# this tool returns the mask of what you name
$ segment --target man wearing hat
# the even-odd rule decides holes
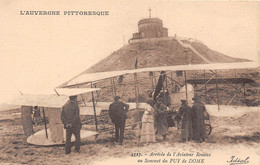
[[[121,99],[119,96],[115,96],[114,100],[116,101],[111,104],[110,103],[109,110],[109,115],[113,124],[115,125],[115,140],[117,143],[119,139],[119,144],[122,145],[124,137],[125,124],[126,118],[126,112],[128,111],[129,107],[130,106],[123,101]]]
[[[178,117],[179,115],[182,119],[181,136],[181,140],[182,142],[186,142],[186,140],[190,141],[192,137],[192,114],[191,107],[187,104],[187,100],[186,99],[182,99],[181,101],[182,103],[180,108],[178,112]]]
[[[203,103],[198,100],[200,99],[196,96],[191,100],[194,100],[194,103],[192,107],[192,115],[193,137],[196,141],[201,143],[202,142],[205,140],[206,136],[205,124],[204,119],[204,114],[206,111],[206,109]]]
[[[79,107],[77,101],[77,96],[74,95],[69,97],[70,99],[62,108],[61,119],[65,129],[66,129],[66,137],[65,150],[65,154],[70,154],[71,152],[71,137],[73,133],[75,137],[75,150],[76,152],[80,152],[80,132],[82,125],[80,119],[79,111]]]
[[[164,141],[166,140],[166,136],[168,133],[168,126],[166,117],[167,113],[167,106],[166,106],[162,103],[163,99],[162,97],[158,97],[156,103],[154,104],[155,116],[155,121],[156,133],[160,135],[162,135]]]

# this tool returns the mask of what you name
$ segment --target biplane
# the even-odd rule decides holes
[[[219,70],[231,70],[256,68],[260,65],[255,62],[241,62],[237,63],[219,63],[207,64],[185,65],[169,66],[155,67],[135,69],[131,70],[113,71],[106,72],[88,73],[84,73],[77,76],[65,83],[60,86],[62,88],[79,88],[88,86],[92,87],[93,86],[97,87],[99,83],[102,85],[101,81],[110,80],[111,84],[106,86],[98,86],[102,89],[109,88],[111,87],[113,96],[116,94],[116,87],[122,85],[122,83],[116,84],[114,80],[118,77],[124,75],[133,75],[134,81],[131,81],[131,79],[125,80],[126,84],[133,84],[135,87],[135,96],[138,95],[138,82],[141,82],[143,78],[136,80],[136,74],[145,75],[142,73],[150,73],[148,78],[152,80],[151,88],[147,87],[151,90],[151,89],[155,90],[154,98],[158,95],[161,89],[167,89],[174,84],[178,86],[185,86],[185,91],[180,91],[185,93],[185,98],[190,101],[193,96],[189,96],[188,91],[189,85],[187,84],[192,84],[196,86],[202,83],[204,88],[208,84],[215,84],[217,89],[219,84],[243,84],[243,88],[247,83],[255,83],[254,81],[248,78],[241,78],[237,77],[233,78],[225,78],[216,72]],[[195,72],[204,71],[204,78],[199,78],[187,79],[187,72],[189,71]],[[183,83],[182,83],[172,77],[172,72],[177,72],[175,74],[184,73],[184,79]],[[206,69],[212,73],[210,78],[205,78],[205,73]],[[156,82],[156,75],[153,74],[156,72],[159,74],[157,77],[159,77],[156,87],[155,86]],[[166,84],[168,79],[170,79],[170,83]],[[177,92],[175,91],[181,89],[174,89],[176,94]],[[176,98],[180,98],[180,96]]]
[[[207,96],[206,89],[207,85],[214,84],[216,88],[218,109],[220,109],[219,93],[219,85],[224,83],[234,87],[237,92],[228,103],[231,103],[241,90],[242,89],[237,87],[237,84],[242,83],[244,88],[246,83],[254,83],[254,81],[248,78],[223,78],[217,71],[229,71],[229,70],[257,68],[260,64],[253,62],[240,62],[238,63],[221,63],[205,64],[187,65],[167,66],[143,68],[128,70],[114,71],[91,73],[83,73],[60,85],[57,90],[86,90],[78,93],[73,93],[81,96],[79,100],[80,110],[81,115],[93,116],[96,128],[94,135],[113,128],[98,128],[98,117],[108,113],[107,112],[115,95],[120,95],[125,101],[129,95],[133,97],[128,99],[127,101],[130,106],[128,116],[136,119],[131,125],[134,126],[141,123],[143,112],[152,108],[147,102],[147,97],[149,92],[153,92],[152,100],[156,100],[158,95],[162,95],[165,101],[169,99],[171,103],[169,106],[173,109],[177,110],[180,105],[180,99],[186,99],[191,105],[193,96],[205,88],[205,93],[201,95]],[[56,91],[55,99],[42,99],[41,97],[31,95],[26,99],[27,96],[21,96],[20,100],[12,102],[17,105],[17,104],[22,105],[22,116],[24,111],[28,111],[28,106],[39,106],[48,107],[49,118],[50,122],[50,131],[59,129],[59,135],[52,134],[51,141],[54,144],[63,140],[63,127],[59,124],[61,123],[60,118],[60,109],[68,99],[68,97],[62,96],[60,92]],[[187,75],[190,71],[195,73],[204,72],[204,78],[197,78],[187,79]],[[34,98],[35,102],[33,101],[29,104],[24,103],[23,101],[27,102],[29,98]],[[210,71],[211,75],[208,79],[205,75],[206,71]],[[45,132],[47,136],[48,132],[46,127]],[[148,84],[146,79],[150,79]],[[45,102],[41,106],[40,102]],[[201,85],[199,89],[196,86]]]
[[[220,75],[217,71],[227,71],[241,69],[257,68],[260,64],[253,62],[238,62],[236,63],[217,63],[205,64],[187,65],[167,66],[143,68],[128,70],[114,71],[91,73],[83,73],[66,82],[59,87],[64,88],[98,87],[102,89],[94,97],[92,94],[92,99],[93,103],[91,108],[99,108],[98,112],[108,110],[109,103],[111,103],[113,96],[118,95],[123,96],[126,101],[127,99],[126,93],[132,93],[134,99],[128,98],[128,101],[134,101],[133,109],[145,110],[139,107],[140,102],[147,102],[139,96],[147,97],[148,93],[152,91],[154,92],[153,99],[154,101],[161,92],[166,102],[168,91],[171,102],[171,107],[177,110],[180,105],[180,99],[187,99],[189,103],[192,103],[192,99],[195,94],[201,94],[199,90],[195,87],[201,84],[200,90],[205,87],[206,90],[207,85],[214,84],[216,89],[216,99],[215,104],[217,104],[220,110],[220,99],[218,93],[220,84],[227,84],[236,90],[229,102],[228,105],[231,103],[241,90],[237,85],[241,83],[245,91],[245,84],[250,83],[254,83],[254,81],[248,78],[239,78],[235,76],[235,78],[227,78]],[[195,72],[195,78],[191,79],[187,79],[187,74],[190,72]],[[196,73],[203,71],[202,78],[196,78]],[[97,102],[101,96],[104,100],[108,100],[111,102]],[[209,78],[204,75],[208,70],[211,74]],[[140,120],[142,113],[138,113],[137,117]],[[147,79],[151,79],[148,84],[144,85]],[[207,90],[202,95],[207,97]],[[108,97],[102,96],[102,91],[107,91],[103,93]],[[176,74],[175,78],[173,75],[174,71]],[[180,76],[184,80],[180,81]],[[140,88],[148,89],[146,91]],[[122,76],[125,78],[122,80]],[[130,89],[131,84],[132,88]]]

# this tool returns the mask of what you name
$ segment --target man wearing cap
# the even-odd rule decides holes
[[[193,133],[193,137],[196,141],[201,143],[202,142],[205,140],[206,134],[204,118],[204,114],[206,111],[206,109],[203,103],[199,101],[199,98],[195,96],[192,100],[194,100],[194,103],[192,107],[192,119]]]
[[[157,134],[162,135],[164,141],[166,140],[166,136],[168,133],[168,126],[166,118],[167,112],[167,106],[166,106],[161,102],[163,101],[162,97],[159,97],[154,105],[155,115],[155,122],[156,132]]]
[[[183,99],[181,100],[182,104],[178,112],[178,117],[179,115],[182,119],[181,136],[181,140],[182,142],[186,142],[186,140],[190,141],[192,137],[192,114],[191,107],[187,104],[187,100]]]
[[[82,126],[80,119],[79,111],[79,107],[77,101],[77,96],[69,96],[70,100],[62,107],[61,119],[65,129],[66,129],[66,137],[65,150],[65,154],[70,154],[71,152],[71,137],[73,133],[75,137],[75,150],[76,152],[80,152],[80,130]]]
[[[122,145],[124,137],[125,124],[126,118],[126,112],[128,111],[129,107],[129,105],[125,103],[125,102],[121,100],[119,96],[115,96],[114,100],[116,101],[111,104],[110,103],[109,110],[109,115],[113,124],[115,125],[115,140],[117,143],[119,138],[119,144]]]

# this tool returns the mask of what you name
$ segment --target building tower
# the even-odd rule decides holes
[[[151,18],[151,9],[149,9],[149,18],[143,19],[138,22],[138,31],[137,33],[133,33],[133,40],[137,39],[148,38],[155,38],[168,37],[168,29],[163,27],[163,21],[158,18]]]

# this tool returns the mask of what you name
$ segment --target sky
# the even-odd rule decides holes
[[[27,0],[0,0],[0,19],[1,23],[0,30],[0,92],[0,103],[11,99],[19,94],[18,90],[24,93],[32,91],[52,90],[59,85],[77,75],[123,46],[132,37],[132,33],[137,32],[137,24],[140,19],[147,18],[149,15],[148,9],[151,8],[151,13],[152,17],[159,17],[163,22],[163,26],[168,28],[169,36],[175,35],[182,37],[195,38],[201,41],[211,49],[233,57],[244,58],[256,61],[260,61],[260,2],[226,2],[202,1],[198,2],[188,1],[150,0],[136,0],[130,1],[126,0],[122,1],[118,0],[60,0],[56,1],[48,0],[43,1]],[[109,11],[109,16],[75,16],[63,15],[63,11]],[[20,15],[20,11],[60,11],[61,15],[45,16],[47,15]]]

